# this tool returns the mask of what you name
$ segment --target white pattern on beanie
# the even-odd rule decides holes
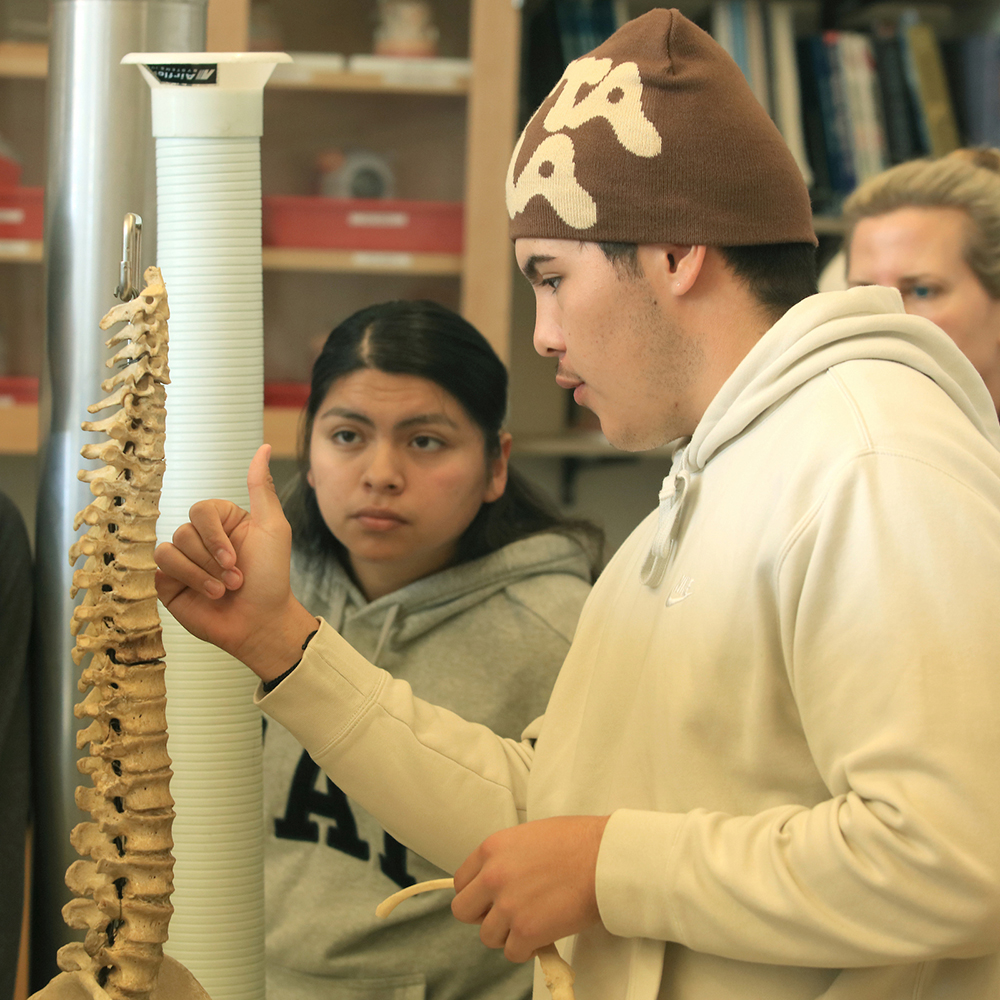
[[[600,117],[606,119],[612,127],[619,142],[630,152],[638,156],[651,157],[660,154],[663,140],[652,122],[644,114],[641,103],[643,87],[638,66],[633,62],[623,62],[611,69],[612,59],[584,57],[569,63],[560,81],[566,84],[542,123],[548,132],[556,132],[562,129],[572,129]],[[584,84],[595,86],[578,104],[576,96]]]
[[[587,229],[597,221],[597,203],[579,183],[575,176],[574,161],[575,151],[572,139],[564,133],[556,133],[543,140],[536,148],[516,183],[513,178],[513,169],[518,149],[511,160],[507,177],[507,203],[512,215],[523,210],[529,199],[537,195],[542,196],[567,225],[580,229]]]
[[[612,69],[612,60],[583,57],[570,63],[551,94],[563,89],[543,120],[543,127],[551,134],[540,142],[515,181],[513,173],[524,135],[520,138],[509,165],[506,184],[508,210],[511,216],[523,210],[529,199],[537,195],[545,199],[564,223],[577,229],[588,229],[597,221],[597,202],[580,184],[575,173],[575,147],[571,137],[560,129],[574,129],[597,118],[608,120],[620,144],[629,152],[642,157],[657,156],[662,148],[662,138],[641,108],[642,84],[637,65],[632,62],[622,63]],[[576,96],[584,84],[594,87],[577,103]]]

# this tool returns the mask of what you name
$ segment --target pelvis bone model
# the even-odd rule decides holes
[[[82,457],[106,462],[103,468],[78,473],[97,498],[76,516],[75,528],[89,527],[69,551],[71,565],[84,555],[87,561],[73,573],[73,593],[87,591],[73,615],[74,661],[79,664],[89,656],[78,686],[89,694],[75,707],[76,717],[92,720],[77,734],[78,749],[89,745],[90,755],[77,763],[81,772],[91,776],[92,786],[77,788],[76,803],[93,817],[73,829],[70,841],[84,858],[69,866],[65,882],[77,897],[62,909],[68,926],[88,931],[84,942],[65,945],[56,956],[61,969],[87,978],[93,996],[102,990],[115,1000],[148,1000],[156,984],[171,914],[173,801],[169,791],[171,772],[167,746],[163,649],[154,585],[155,530],[164,466],[165,384],[169,382],[167,363],[167,297],[159,270],[152,266],[143,273],[146,285],[137,298],[111,309],[99,323],[104,330],[124,320],[127,324],[108,339],[107,346],[123,345],[106,364],[119,370],[101,384],[107,397],[87,409],[92,413],[118,406],[112,416],[83,424],[83,429],[107,435],[104,442],[85,445]]]

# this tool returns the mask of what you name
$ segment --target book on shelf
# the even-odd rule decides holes
[[[955,102],[963,111],[967,145],[1000,147],[1000,34],[976,34],[960,40],[956,52],[958,63],[956,76],[959,81],[959,93]]]
[[[589,52],[593,47],[589,21],[580,0],[554,0],[563,60],[567,63]]]
[[[825,62],[816,60],[822,77],[821,90],[828,89],[828,97],[825,106],[829,108],[830,119],[828,127],[831,134],[829,140],[830,147],[835,150],[839,163],[839,182],[835,189],[844,194],[849,193],[857,185],[855,138],[850,116],[844,67],[837,47],[840,33],[833,31],[826,31],[819,37],[817,49],[825,55]]]
[[[848,124],[851,133],[854,176],[859,184],[886,169],[888,161],[882,117],[882,99],[870,40],[862,32],[842,31],[831,41],[841,68]]]
[[[873,49],[883,106],[887,153],[890,164],[898,164],[922,155],[924,151],[919,133],[913,96],[907,82],[900,41],[895,25],[883,23],[876,26],[873,38]]]
[[[909,84],[914,95],[918,122],[923,146],[930,155],[937,157],[947,154],[961,145],[954,111],[948,86],[939,42],[931,26],[904,14],[900,28],[904,51],[904,64]]]
[[[560,78],[565,67],[570,61],[591,51],[603,42],[630,18],[627,0],[543,0],[524,18],[524,60],[525,70],[522,88],[525,105],[532,110],[542,102]]]
[[[749,18],[755,22],[748,27],[748,4],[743,0],[715,0],[712,9],[712,35],[735,61],[757,96],[761,99],[760,67],[763,61],[766,74],[766,53],[759,52],[751,55],[750,44],[759,45],[762,39],[762,30],[758,30],[759,4],[754,5],[755,9]],[[762,104],[767,108],[766,84]]]
[[[802,88],[800,84],[796,53],[792,2],[771,2],[767,8],[772,74],[771,86],[772,116],[793,155],[807,185],[811,187],[814,183],[814,174],[809,161],[802,103]]]
[[[763,107],[771,114],[773,109],[771,92],[769,40],[765,18],[764,5],[758,0],[741,0],[746,50],[747,78],[756,97]]]
[[[832,210],[837,197],[830,165],[831,152],[828,147],[823,101],[820,91],[819,78],[815,68],[813,37],[796,40],[796,58],[801,90],[802,127],[807,156],[812,175],[811,190],[815,209],[819,211]]]

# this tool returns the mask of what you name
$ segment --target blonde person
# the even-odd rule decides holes
[[[299,457],[301,473],[285,508],[293,529],[292,590],[313,614],[323,616],[360,653],[412,687],[415,693],[513,739],[543,711],[592,581],[600,538],[591,526],[563,519],[508,466],[511,437],[502,429],[508,380],[504,366],[481,334],[459,315],[431,301],[397,301],[375,305],[349,316],[332,331],[313,368]],[[519,1000],[531,991],[530,969],[513,965],[481,946],[475,929],[454,921],[445,893],[420,897],[394,915],[391,929],[374,915],[377,903],[401,887],[447,874],[403,846],[368,811],[346,796],[280,724],[269,723],[264,739],[267,993],[270,1000],[376,1000],[417,997],[433,1000]]]
[[[948,334],[972,362],[989,389],[995,408],[1000,411],[1000,151],[993,149],[961,149],[940,159],[911,161],[889,169],[864,183],[847,200],[844,211],[849,228],[845,243],[848,285],[880,284],[899,289],[907,312],[929,318]]]
[[[907,313],[895,288],[867,287],[817,295],[811,209],[801,172],[737,65],[708,35],[676,11],[656,8],[623,26],[594,52],[574,61],[526,126],[509,164],[507,202],[515,256],[535,295],[535,350],[557,363],[556,381],[597,414],[609,442],[630,452],[669,444],[673,459],[655,509],[628,538],[594,584],[543,718],[511,742],[428,704],[362,658],[326,623],[301,652],[317,620],[291,597],[285,576],[290,544],[261,449],[250,467],[250,513],[219,500],[202,502],[158,555],[160,597],[188,628],[234,652],[266,683],[300,665],[258,699],[263,711],[291,728],[327,773],[384,818],[397,837],[456,873],[452,912],[515,962],[554,941],[576,972],[576,1000],[976,1000],[1000,996],[1000,684],[996,648],[1000,567],[1000,429],[988,392],[967,358],[936,325]],[[548,996],[536,971],[534,1000]]]

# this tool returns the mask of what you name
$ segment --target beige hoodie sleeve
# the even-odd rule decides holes
[[[296,669],[267,695],[259,685],[255,699],[261,708],[290,732],[346,794],[376,816],[392,836],[443,869],[453,872],[489,834],[524,821],[528,774],[533,751],[531,742],[501,739],[484,726],[467,722],[414,696],[409,685],[367,662],[325,620]]]

